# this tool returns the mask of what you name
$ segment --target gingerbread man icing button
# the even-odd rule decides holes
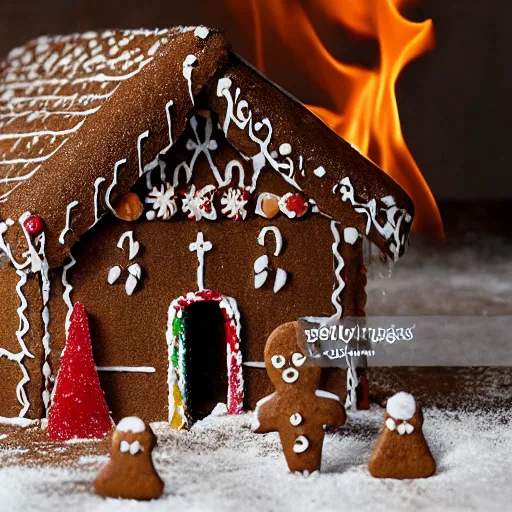
[[[156,444],[156,437],[150,428],[139,417],[127,417],[120,421],[113,434],[110,458],[100,471],[94,482],[94,487],[97,494],[106,497],[142,500],[158,499],[163,492],[164,484],[154,468],[151,454]]]
[[[369,462],[368,467],[372,476],[379,478],[411,479],[418,478],[426,478],[435,474],[436,464],[422,431],[423,417],[421,409],[411,394],[400,392],[391,397],[387,402],[384,424]]]
[[[321,376],[321,368],[310,365],[297,345],[297,322],[291,322],[278,327],[268,338],[265,348],[265,362],[268,375],[276,389],[275,393],[260,400],[254,413],[252,429],[257,433],[279,432],[281,442],[286,460],[290,470],[307,474],[320,470],[325,427],[338,427],[345,423],[346,415],[343,405],[336,395],[318,389]]]

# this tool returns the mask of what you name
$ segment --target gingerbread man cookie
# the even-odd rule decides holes
[[[411,479],[418,478],[426,478],[435,474],[436,468],[436,463],[431,453],[422,431],[423,417],[421,409],[417,404],[413,396],[404,392],[399,392],[390,398],[387,402],[384,424],[369,462],[368,467],[372,476],[379,478]]]
[[[306,358],[297,345],[297,322],[290,322],[275,329],[267,340],[265,348],[265,362],[268,375],[276,389],[274,393],[259,401],[254,414],[252,429],[257,433],[279,432],[281,442],[287,463],[291,471],[311,473],[320,469],[325,427],[338,427],[344,425],[346,418],[345,409],[336,395],[318,389],[321,376],[321,368],[307,364]]]
[[[156,444],[156,438],[152,430],[138,417],[128,417],[121,420],[114,431],[112,438],[111,456],[109,460],[102,468],[94,481],[94,486],[96,493],[105,497],[145,500],[158,499],[163,492],[164,484],[157,473],[153,465],[151,453]]]

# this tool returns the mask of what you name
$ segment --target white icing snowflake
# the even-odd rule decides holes
[[[189,212],[187,217],[190,219],[194,219],[197,221],[203,218],[210,220],[214,220],[218,217],[213,202],[213,196],[216,190],[213,185],[208,185],[196,192],[195,186],[191,184],[189,190],[184,193],[182,205],[182,211],[185,213]]]
[[[167,184],[166,185],[162,184],[160,188],[154,187],[145,200],[149,204],[153,204],[153,209],[157,211],[157,216],[163,220],[169,220],[177,211],[174,188]]]
[[[221,204],[226,206],[220,211],[228,216],[228,218],[232,218],[235,220],[245,219],[247,214],[245,207],[248,201],[248,198],[246,198],[246,191],[234,188],[229,188],[223,195],[221,199]]]

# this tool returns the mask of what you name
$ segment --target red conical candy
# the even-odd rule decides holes
[[[62,441],[77,438],[103,438],[111,429],[113,424],[110,415],[100,383],[93,357],[88,321],[85,309],[82,304],[78,303],[74,306],[70,321],[69,331],[65,348],[63,352],[54,396],[48,419],[48,437],[54,441]]]

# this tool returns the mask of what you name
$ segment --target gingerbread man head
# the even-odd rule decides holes
[[[153,465],[151,453],[156,444],[156,438],[150,427],[137,417],[128,417],[121,420],[117,426],[112,436],[111,457],[102,468],[94,481],[94,487],[97,494],[107,497],[144,500],[157,499],[162,493],[164,485]]]
[[[273,331],[267,341],[264,354],[266,369],[269,376],[277,391],[287,389],[293,386],[303,389],[316,390],[319,386],[321,375],[321,368],[307,363],[306,357],[299,348],[297,344],[297,334],[298,322],[290,322],[282,325]]]
[[[135,456],[141,456],[144,458],[151,457],[151,452],[156,444],[156,440],[155,436],[151,430],[146,428],[145,424],[139,417],[126,417],[120,421],[115,430],[112,437],[112,447],[111,454],[113,459],[121,463],[125,463]]]

